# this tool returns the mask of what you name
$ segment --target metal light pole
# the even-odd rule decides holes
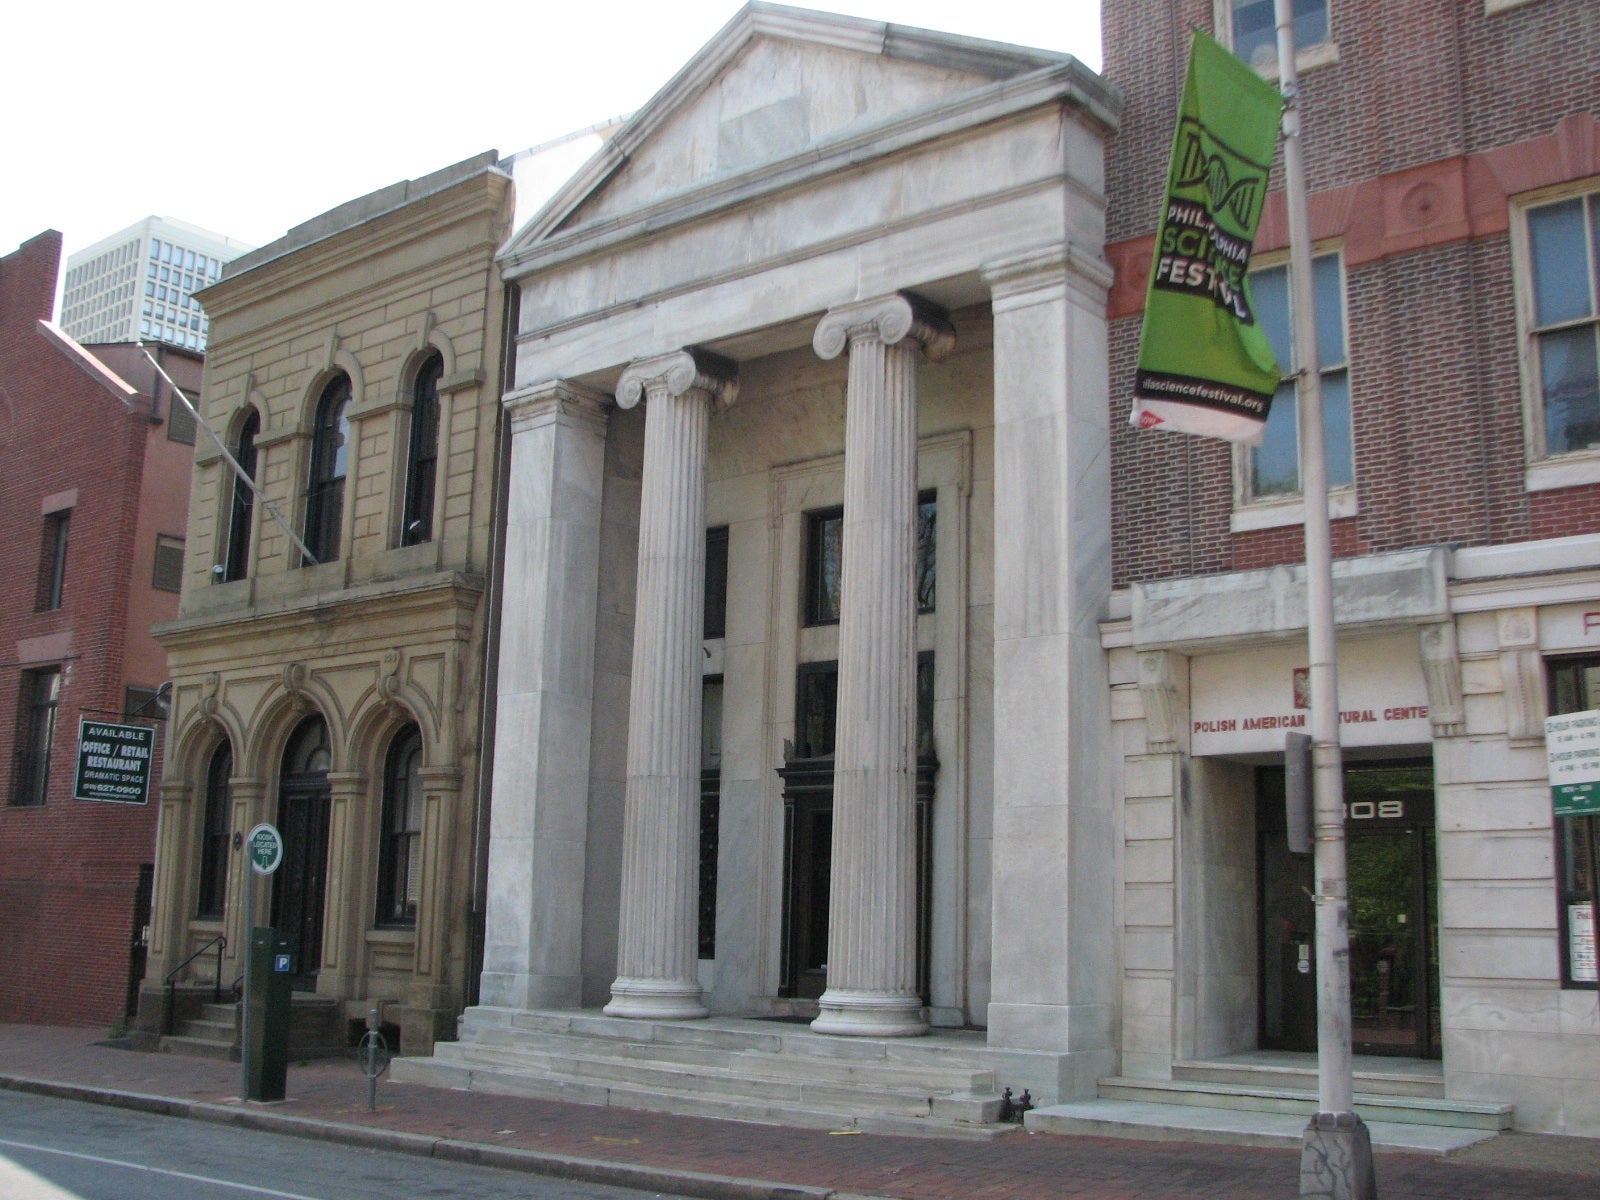
[[[1331,535],[1318,345],[1291,0],[1274,0],[1280,84],[1285,101],[1283,132],[1286,194],[1290,244],[1290,280],[1306,566],[1311,705],[1319,1088],[1318,1110],[1304,1132],[1299,1195],[1337,1200],[1377,1200],[1369,1133],[1353,1107],[1347,870],[1332,580]]]

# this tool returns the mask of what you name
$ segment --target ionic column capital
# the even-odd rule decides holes
[[[704,391],[721,408],[736,402],[738,390],[738,364],[711,352],[696,348],[686,348],[668,354],[635,361],[623,373],[619,381],[616,394],[618,406],[630,410],[647,396],[660,395],[679,397],[692,390]]]
[[[823,317],[814,332],[813,347],[820,358],[830,360],[842,353],[848,344],[870,337],[890,346],[909,338],[919,344],[928,358],[936,361],[948,355],[954,346],[954,331],[940,309],[911,293],[894,293],[890,295],[831,308]]]

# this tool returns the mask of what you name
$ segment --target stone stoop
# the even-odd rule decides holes
[[[998,1122],[1002,1100],[994,1074],[984,1062],[982,1034],[941,1030],[920,1038],[840,1038],[811,1033],[805,1026],[745,1018],[719,1018],[672,1023],[611,1018],[591,1012],[545,1012],[476,1008],[464,1015],[462,1041],[436,1044],[432,1058],[396,1058],[391,1067],[391,1080],[599,1105],[814,1128],[849,1129],[895,1134],[992,1137],[1018,1128]]]
[[[1269,1147],[1300,1146],[1305,1125],[1317,1107],[1316,1068],[1292,1060],[1276,1063],[1259,1054],[1205,1062],[1174,1063],[1170,1080],[1115,1078],[1100,1079],[1097,1098],[1043,1107],[1027,1114],[1025,1126],[1029,1131],[1088,1134],[1153,1140],[1198,1141]],[[1437,1064],[1407,1062],[1402,1066],[1364,1057],[1354,1074],[1354,1106],[1369,1128],[1374,1147],[1445,1155],[1513,1128],[1514,1106],[1445,1099]]]
[[[178,1021],[176,1034],[161,1036],[157,1047],[160,1052],[235,1062],[240,1061],[240,1045],[238,1025],[238,1004],[207,1003],[201,1005],[199,1016]]]
[[[160,1052],[237,1062],[241,1059],[238,1003],[207,1003],[199,1005],[198,1015],[177,1020],[175,1034],[161,1036],[154,1048]],[[348,1041],[342,1021],[342,1006],[336,1000],[307,994],[295,994],[291,999],[288,1060],[295,1061],[342,1055],[349,1050]]]

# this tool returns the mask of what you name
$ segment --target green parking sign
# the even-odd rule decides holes
[[[1546,745],[1554,816],[1561,817],[1600,815],[1600,709],[1546,718]]]

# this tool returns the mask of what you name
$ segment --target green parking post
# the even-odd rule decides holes
[[[245,846],[252,874],[246,889],[246,926],[250,935],[246,952],[241,1037],[241,1098],[245,1100],[283,1100],[287,1069],[292,953],[287,942],[278,938],[274,928],[255,926],[255,875],[270,875],[277,870],[283,859],[283,837],[271,824],[259,824],[248,833]]]

